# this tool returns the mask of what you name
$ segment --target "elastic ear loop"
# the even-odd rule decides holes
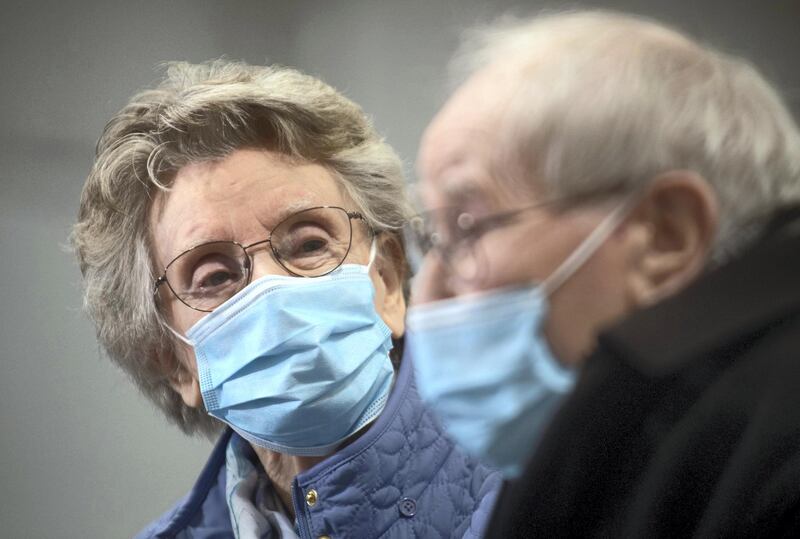
[[[377,235],[373,235],[373,236],[369,253],[368,263],[366,267],[368,272],[370,271],[373,263],[377,257],[377,240],[376,242]]]
[[[624,220],[638,199],[637,193],[632,193],[613,209],[603,220],[586,238],[560,265],[550,276],[541,283],[541,289],[547,297],[556,290],[582,266],[603,244]]]
[[[181,334],[173,328],[170,325],[163,316],[161,312],[156,308],[157,315],[161,323],[177,338],[184,343],[191,347],[194,347],[194,342]]]

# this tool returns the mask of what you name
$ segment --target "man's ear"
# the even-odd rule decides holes
[[[194,365],[194,354],[184,343],[176,342],[173,347],[174,351],[171,358],[165,362],[169,367],[164,366],[168,371],[167,377],[172,388],[179,394],[186,405],[193,408],[200,408],[204,406],[198,378],[196,370],[186,365]]]
[[[394,338],[400,338],[405,333],[405,323],[406,305],[404,289],[407,277],[406,270],[405,254],[402,245],[395,234],[387,232],[378,236],[377,255],[371,272],[376,288],[375,306],[378,313],[390,329]]]
[[[642,307],[654,303],[682,289],[701,273],[707,262],[716,236],[718,221],[717,198],[710,185],[695,172],[679,170],[661,174],[654,179],[625,225],[630,258],[628,289],[633,306]]]

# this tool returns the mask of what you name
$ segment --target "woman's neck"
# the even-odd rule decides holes
[[[291,494],[293,481],[295,476],[309,469],[331,455],[312,457],[293,456],[273,451],[251,444],[251,446],[256,454],[272,484],[291,517],[296,518]],[[351,444],[371,428],[373,422],[370,422],[340,444],[331,454]]]
[[[295,518],[294,508],[291,493],[292,483],[296,475],[310,468],[328,457],[304,457],[282,454],[259,447],[253,446],[255,452],[274,488],[292,518]]]

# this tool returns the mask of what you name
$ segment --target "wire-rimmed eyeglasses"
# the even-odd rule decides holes
[[[160,286],[165,283],[173,294],[184,304],[192,309],[204,312],[210,312],[248,285],[252,276],[253,259],[248,250],[260,245],[269,244],[273,256],[277,263],[291,275],[302,277],[319,277],[332,272],[344,262],[352,246],[352,219],[366,221],[361,213],[334,206],[319,206],[305,209],[289,215],[275,226],[267,238],[245,246],[235,241],[211,241],[197,245],[180,254],[167,264],[161,276],[154,281],[153,294],[157,294]]]
[[[521,215],[532,210],[542,210],[559,206],[565,203],[565,199],[553,199],[528,206],[476,218],[472,213],[462,211],[458,208],[447,207],[427,211],[411,218],[404,229],[404,233],[408,247],[410,263],[415,272],[419,270],[423,260],[430,252],[435,252],[445,266],[461,279],[472,280],[478,276],[482,264],[480,254],[475,246],[482,236],[493,230],[513,224],[519,221]]]

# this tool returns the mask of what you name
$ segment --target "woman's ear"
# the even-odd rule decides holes
[[[194,365],[194,353],[184,343],[176,342],[174,346],[175,351],[169,361],[165,362],[170,366],[164,365],[164,369],[168,369],[168,379],[171,386],[181,397],[184,403],[188,406],[194,408],[200,408],[204,406],[196,369],[190,367],[187,365]]]
[[[371,273],[376,290],[375,303],[376,310],[390,329],[394,338],[400,338],[405,333],[405,324],[406,304],[404,291],[407,274],[404,250],[397,236],[389,232],[384,232],[377,237],[377,255]]]
[[[654,303],[682,289],[698,276],[706,265],[715,240],[718,223],[718,211],[716,195],[708,183],[695,172],[679,170],[662,174],[655,178],[629,219],[626,227],[631,261],[629,268],[628,288],[633,306],[641,307]]]

